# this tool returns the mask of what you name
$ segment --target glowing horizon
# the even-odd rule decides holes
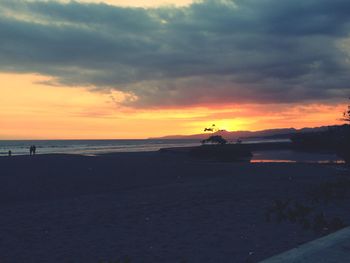
[[[111,93],[93,92],[83,87],[75,87],[49,86],[43,84],[49,78],[35,74],[8,74],[1,73],[0,80],[2,84],[0,102],[2,111],[0,112],[1,126],[0,139],[141,139],[173,135],[186,135],[202,133],[204,128],[214,123],[220,128],[228,131],[247,130],[251,131],[278,128],[298,128],[340,124],[341,113],[347,104],[316,104],[312,103],[300,105],[280,104],[266,105],[252,104],[234,105],[224,104],[195,106],[180,108],[137,109],[119,105],[117,100],[123,101],[123,93],[114,93],[112,100]]]
[[[336,4],[325,1],[310,4],[300,0],[284,2],[279,0],[260,1],[210,0],[46,0],[1,0],[0,5],[0,139],[104,139],[127,138],[131,139],[202,133],[204,128],[214,123],[220,128],[228,131],[315,127],[343,123],[339,120],[346,106],[350,88],[350,16],[344,11],[350,8],[349,0],[339,0]]]

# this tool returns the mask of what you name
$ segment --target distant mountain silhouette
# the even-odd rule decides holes
[[[225,130],[212,133],[205,133],[189,135],[173,135],[154,138],[149,139],[195,139],[202,140],[207,138],[211,135],[220,135],[228,140],[235,140],[239,138],[265,138],[278,139],[289,138],[293,134],[301,132],[314,132],[327,130],[330,127],[339,127],[336,125],[332,126],[325,126],[310,128],[305,128],[299,129],[291,128],[271,129],[256,131],[227,131]]]

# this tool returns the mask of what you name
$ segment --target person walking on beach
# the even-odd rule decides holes
[[[30,147],[30,155],[32,155],[30,156],[35,155],[36,151],[36,147],[37,146],[33,145],[31,146]]]
[[[8,156],[11,157],[12,155],[12,151],[10,149],[8,152]]]
[[[30,156],[34,155],[35,153],[35,147],[36,146],[32,145],[30,147]]]

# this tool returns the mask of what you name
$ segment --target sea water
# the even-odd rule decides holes
[[[0,140],[0,156],[7,156],[10,149],[13,155],[29,155],[29,146],[36,145],[36,154],[70,154],[93,155],[118,152],[136,152],[157,151],[162,148],[175,147],[183,147],[198,146],[202,143],[197,139],[143,139],[138,140]],[[343,163],[342,159],[334,154],[308,153],[298,152],[290,150],[277,150],[275,151],[254,151],[251,162],[257,163],[262,162],[300,162],[323,163]],[[243,143],[285,142],[290,140],[280,139],[274,140],[268,139],[245,139]]]
[[[54,154],[58,153],[92,155],[117,152],[133,152],[156,151],[162,148],[175,147],[184,147],[197,146],[201,145],[200,139],[139,139],[137,140],[131,139],[129,140],[0,140],[0,156],[8,155],[8,151],[11,150],[12,155],[24,155],[29,154],[29,147],[32,145],[36,145],[36,154]],[[242,142],[245,143],[281,142],[288,141],[284,139],[280,140],[252,139],[246,139]]]
[[[0,156],[8,155],[8,151],[11,149],[12,155],[24,155],[29,154],[29,147],[32,145],[36,145],[36,154],[54,154],[58,153],[91,155],[118,152],[131,152],[152,151],[156,151],[161,148],[172,147],[195,146],[200,145],[200,140],[168,140],[147,139],[145,140],[0,140]]]

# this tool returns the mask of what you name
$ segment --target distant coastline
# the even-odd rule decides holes
[[[226,130],[215,132],[212,134],[220,135],[224,137],[229,140],[233,140],[239,138],[260,138],[269,139],[267,138],[276,139],[282,139],[289,138],[293,134],[301,132],[317,132],[326,130],[330,127],[338,127],[342,125],[331,125],[329,126],[325,126],[315,127],[311,128],[307,127],[299,129],[291,128],[282,128],[270,129],[255,131],[226,131]],[[207,138],[210,133],[199,133],[201,134],[183,135],[171,135],[159,137],[153,137],[148,139],[195,139],[202,140]]]

